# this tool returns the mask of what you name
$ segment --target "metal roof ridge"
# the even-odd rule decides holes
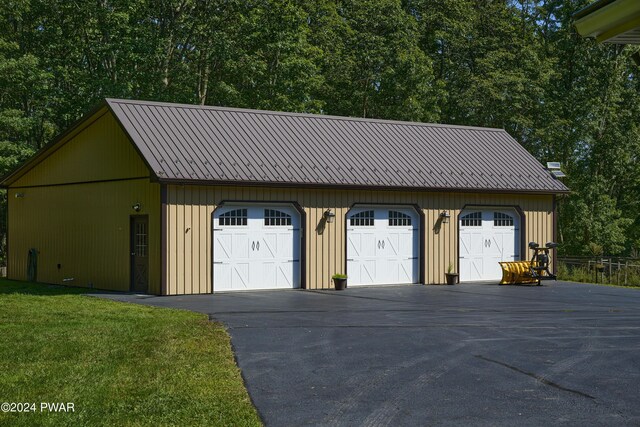
[[[258,114],[309,118],[313,119],[336,120],[388,124],[397,125],[406,125],[422,127],[444,128],[455,129],[484,131],[487,132],[502,132],[507,133],[505,129],[476,126],[460,125],[437,123],[433,123],[371,118],[362,117],[342,116],[324,114],[304,113],[254,109],[235,107],[231,107],[177,103],[154,101],[111,98],[104,98],[108,104],[115,103],[123,103],[127,104],[153,106],[171,108],[187,108],[197,110],[208,110],[240,113],[249,114]]]

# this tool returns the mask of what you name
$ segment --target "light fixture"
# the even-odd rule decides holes
[[[331,209],[327,209],[324,213],[323,216],[327,223],[333,223],[335,219],[335,211],[334,213]]]
[[[24,196],[24,193],[15,193],[15,198],[24,198],[25,194]]]
[[[141,209],[141,204],[139,203],[135,203],[137,204],[132,205],[132,209],[137,212],[139,212]]]
[[[442,223],[446,224],[449,222],[450,216],[449,212],[447,211],[442,211],[439,215]]]

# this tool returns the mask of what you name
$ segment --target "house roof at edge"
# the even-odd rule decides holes
[[[159,182],[218,184],[294,186],[455,191],[554,193],[569,192],[568,188],[549,173],[541,164],[504,130],[496,129],[279,112],[115,99],[106,99],[104,103],[2,180],[2,185],[6,187],[33,167],[70,134],[98,111],[106,107],[111,111],[148,166],[153,177]]]

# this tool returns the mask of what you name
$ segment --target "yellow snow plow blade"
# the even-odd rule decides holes
[[[531,261],[516,261],[512,262],[499,262],[502,269],[503,275],[500,285],[507,284],[532,283],[536,283],[538,280],[532,277],[531,268]]]

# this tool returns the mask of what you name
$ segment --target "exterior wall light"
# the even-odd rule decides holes
[[[331,209],[327,209],[324,213],[323,216],[327,223],[333,223],[335,219],[336,214]]]
[[[15,198],[24,198],[25,194],[23,193],[15,193]]]
[[[442,211],[439,215],[443,224],[445,224],[449,223],[450,215],[448,211]]]
[[[139,203],[135,203],[137,204],[132,205],[132,209],[136,212],[139,212],[141,209],[141,204]]]

